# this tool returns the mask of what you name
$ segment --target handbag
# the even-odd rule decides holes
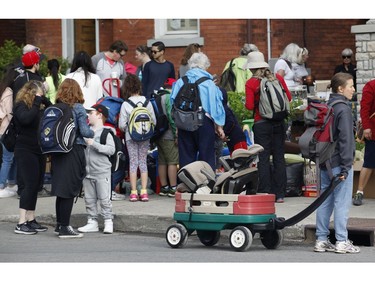
[[[356,141],[359,143],[363,143],[365,142],[364,131],[362,124],[361,120],[360,122],[359,120],[357,123],[356,130],[357,128],[356,133]],[[375,113],[374,113],[369,117],[370,119],[375,116]]]
[[[9,123],[3,135],[2,135],[0,140],[3,144],[6,149],[10,152],[14,152],[15,145],[16,143],[16,139],[18,134],[16,128],[14,120],[14,118],[12,118]]]

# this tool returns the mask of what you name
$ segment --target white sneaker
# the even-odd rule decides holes
[[[89,219],[87,224],[85,226],[78,228],[78,231],[81,232],[85,233],[90,232],[97,232],[99,231],[98,224],[97,220],[91,219]]]
[[[14,190],[10,190],[7,188],[3,188],[5,189],[0,189],[0,198],[7,198],[12,197],[16,195],[16,192],[12,191]]]
[[[328,240],[324,241],[316,240],[315,246],[314,247],[314,251],[317,252],[331,252],[335,251],[335,246]]]
[[[358,246],[354,246],[350,240],[346,240],[348,241],[336,241],[335,248],[335,253],[358,253],[360,252],[360,248]]]
[[[103,233],[106,234],[112,234],[113,232],[113,221],[111,219],[107,219],[105,220],[104,221],[104,228]]]
[[[112,191],[112,201],[126,200],[124,199],[126,198],[124,194],[120,194],[115,192],[116,191]]]

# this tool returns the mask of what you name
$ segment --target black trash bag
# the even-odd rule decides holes
[[[302,188],[304,185],[304,162],[300,162],[302,163],[296,163],[286,164],[287,183],[285,191],[285,196],[288,197],[294,197],[301,196],[303,192]]]

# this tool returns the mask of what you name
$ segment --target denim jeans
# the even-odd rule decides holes
[[[333,212],[334,229],[335,231],[335,237],[337,241],[346,241],[348,238],[347,223],[352,200],[353,178],[353,169],[351,169],[348,174],[347,178],[338,185],[328,197],[319,207],[316,212],[316,238],[321,241],[326,240],[330,233],[329,228],[330,218]],[[327,188],[329,187],[330,179],[327,170],[321,170],[321,194]],[[333,168],[333,175],[338,175],[341,171],[340,166]]]
[[[3,161],[1,166],[0,175],[0,188],[2,189],[6,187],[8,181],[9,184],[15,184],[17,183],[16,178],[16,165],[13,152],[10,152],[5,148],[3,144],[1,144],[3,148]]]

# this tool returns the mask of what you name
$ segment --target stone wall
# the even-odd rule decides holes
[[[357,78],[357,92],[361,93],[364,86],[367,82],[375,78],[375,19],[369,19],[365,25],[360,25],[352,26],[351,32],[355,34],[356,48]]]

